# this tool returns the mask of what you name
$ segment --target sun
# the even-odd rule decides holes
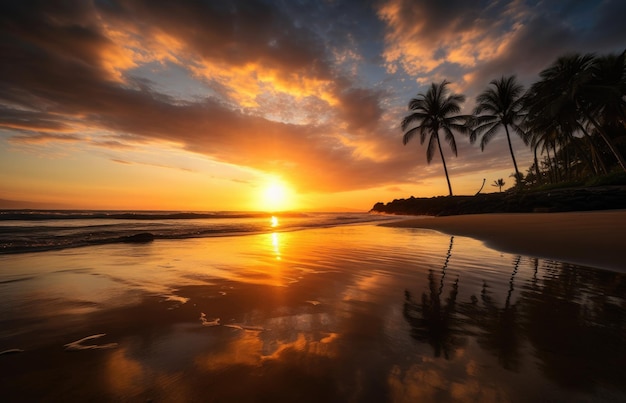
[[[291,191],[286,184],[278,179],[271,179],[263,189],[259,202],[261,210],[273,212],[274,211],[283,211],[293,208],[293,196]]]

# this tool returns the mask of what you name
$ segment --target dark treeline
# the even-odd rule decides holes
[[[439,84],[433,83],[425,94],[420,94],[409,102],[410,113],[402,120],[403,141],[406,145],[413,137],[418,136],[422,145],[428,138],[427,159],[429,163],[437,152],[441,157],[450,194],[452,190],[439,135],[445,140],[455,155],[457,151],[455,133],[467,135],[472,143],[478,141],[483,151],[494,137],[503,133],[507,138],[515,179],[514,190],[610,183],[626,185],[626,55],[625,51],[620,54],[595,55],[591,54],[573,54],[560,57],[551,65],[539,74],[539,80],[525,90],[518,82],[514,75],[493,80],[485,90],[477,96],[475,109],[471,115],[459,115],[460,105],[466,100],[463,95],[450,93],[445,80]],[[519,170],[511,140],[512,135],[518,135],[533,152],[535,162],[524,172]]]

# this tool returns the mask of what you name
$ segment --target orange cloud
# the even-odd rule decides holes
[[[34,8],[19,4],[5,12],[0,38],[6,50],[0,86],[0,130],[13,141],[36,143],[59,141],[81,141],[90,146],[137,152],[136,144],[150,144],[166,152],[172,148],[189,151],[224,164],[282,177],[300,191],[317,192],[344,191],[403,184],[418,178],[422,182],[442,174],[439,166],[424,167],[425,157],[418,144],[403,148],[398,125],[404,111],[396,105],[398,97],[387,86],[388,75],[373,85],[358,74],[357,63],[386,63],[389,68],[444,76],[446,65],[471,66],[478,62],[499,57],[521,37],[514,28],[509,42],[490,34],[500,26],[474,23],[482,16],[462,7],[459,12],[447,13],[414,2],[389,0],[377,12],[387,25],[385,58],[362,52],[362,38],[352,32],[353,24],[326,31],[302,23],[271,3],[247,1],[229,5],[221,2],[168,3],[125,0],[116,2],[81,3],[64,8],[48,1]],[[166,76],[174,70],[186,75],[187,84],[197,82],[207,96],[181,100],[147,77]],[[470,162],[463,170],[482,170],[487,154],[465,157],[461,143],[459,153]],[[467,71],[465,79],[477,82],[480,75]],[[141,159],[115,155],[118,160],[136,161]],[[367,8],[370,22],[381,24]],[[382,76],[383,70],[376,65],[375,71]]]
[[[439,78],[436,71],[447,63],[452,63],[469,70],[481,64],[498,58],[507,48],[519,25],[514,24],[505,28],[504,23],[510,20],[486,18],[489,13],[501,13],[512,18],[519,18],[519,14],[513,12],[510,8],[502,10],[486,10],[482,13],[470,4],[459,4],[454,7],[441,4],[429,4],[404,0],[389,0],[378,8],[378,16],[387,23],[386,46],[384,57],[389,71],[393,72],[400,68],[409,74],[417,77],[418,81],[425,82],[433,78]]]
[[[44,133],[34,133],[36,134],[21,135],[17,135],[10,138],[10,141],[17,143],[32,144],[43,144],[51,142],[76,142],[81,140],[80,136],[66,134]]]

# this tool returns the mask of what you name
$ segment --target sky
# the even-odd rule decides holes
[[[426,149],[416,140],[404,146],[400,124],[410,99],[426,91],[431,82],[451,81],[452,91],[466,95],[462,113],[471,113],[476,95],[501,76],[514,74],[527,88],[557,57],[572,52],[604,54],[623,51],[626,46],[626,2],[618,0],[592,1],[538,1],[396,0],[362,1],[253,0],[231,1],[97,0],[35,1],[0,1],[0,207],[180,210],[368,210],[377,202],[399,198],[447,195],[447,185],[439,156],[426,163]],[[457,135],[458,158],[443,144],[454,194],[475,194],[486,178],[485,192],[498,191],[488,184],[501,177],[511,186],[513,167],[504,134],[493,140],[482,152],[463,135]],[[521,171],[526,172],[532,157],[520,139],[514,138],[513,144]]]

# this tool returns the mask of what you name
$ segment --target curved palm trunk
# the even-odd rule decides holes
[[[559,165],[558,153],[556,141],[552,141],[553,154],[555,174],[555,182],[560,182],[562,177],[561,172]]]
[[[521,178],[516,161],[514,154],[510,137],[508,127],[509,126],[505,124],[504,126],[509,148],[513,162],[515,170],[516,180],[516,185],[520,186],[521,182]]]
[[[539,184],[543,181],[539,180],[541,179],[541,176],[538,164],[537,151],[538,145],[535,145],[533,148],[534,155],[535,173],[536,171],[537,183]]]
[[[579,128],[589,143],[589,146],[591,150],[591,164],[595,175],[599,174],[599,169],[604,174],[608,173],[606,167],[596,147],[594,139],[590,136],[588,132],[583,125],[579,122],[577,122]],[[581,154],[587,161],[588,159],[584,150],[580,149]]]
[[[618,162],[622,169],[626,172],[626,161],[612,140],[607,134],[603,128],[599,125],[587,111],[584,112],[587,118],[597,130],[601,137],[606,143],[613,154],[616,158]]]
[[[566,180],[571,180],[572,177],[571,170],[570,147],[565,147],[563,148],[564,154],[565,174]],[[570,140],[570,144],[572,142],[571,138]]]
[[[435,133],[438,147],[442,161],[446,178],[449,190],[449,195],[452,196],[453,194],[450,182],[446,164],[444,156],[441,145],[439,139],[438,132]]]
[[[548,164],[550,173],[549,178],[550,176],[550,182],[553,183],[557,182],[556,175],[556,171],[553,166],[553,162],[550,156],[549,146],[546,146],[545,150],[546,150]]]

